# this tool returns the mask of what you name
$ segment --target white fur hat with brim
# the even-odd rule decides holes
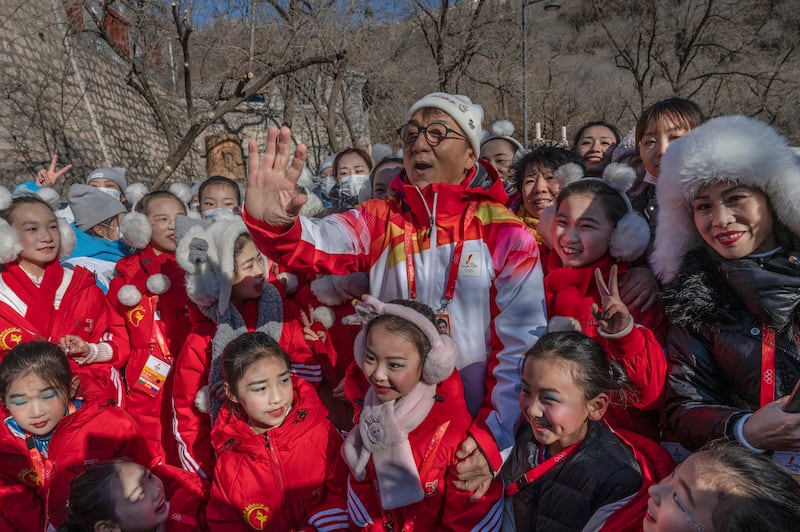
[[[777,219],[796,235],[800,235],[800,167],[785,140],[776,130],[764,122],[743,115],[715,117],[672,143],[662,159],[656,194],[658,209],[655,245],[650,261],[654,271],[663,284],[670,282],[678,271],[684,256],[688,251],[702,245],[703,241],[694,224],[692,200],[705,188],[716,183],[730,183],[759,189],[767,196]]]
[[[4,219],[0,219],[0,264],[7,264],[15,261],[22,250],[22,246],[17,231]],[[25,192],[14,195],[5,187],[0,186],[0,212],[10,207],[15,196],[29,195],[38,197],[50,206],[54,211],[60,203],[60,196],[52,188],[42,188],[35,192]],[[68,222],[61,218],[57,218],[59,226],[60,239],[59,258],[64,259],[70,257],[75,247],[77,239],[75,232]]]
[[[235,272],[234,246],[239,236],[249,233],[241,217],[221,218],[212,223],[180,216],[176,219],[176,240],[178,240],[176,255],[177,262],[187,272],[186,287],[188,297],[201,307],[209,307],[215,304],[220,317],[227,311],[230,301],[233,280]],[[191,226],[185,232],[177,230],[178,223],[185,223]]]

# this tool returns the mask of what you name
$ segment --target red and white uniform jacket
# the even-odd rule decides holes
[[[635,390],[628,399],[633,408],[624,409],[615,405],[610,408],[606,417],[612,427],[636,431],[653,439],[658,439],[655,411],[650,417],[636,410],[644,409],[654,411],[662,408],[668,365],[664,349],[653,331],[665,331],[666,322],[659,308],[655,307],[644,313],[636,311],[632,313],[635,325],[629,333],[619,338],[607,338],[600,335],[598,324],[591,311],[593,303],[601,307],[601,297],[597,288],[594,271],[599,267],[605,280],[609,278],[611,266],[617,264],[620,278],[627,272],[629,266],[617,262],[608,255],[592,264],[579,268],[564,268],[556,252],[548,253],[548,273],[545,280],[548,316],[567,316],[579,321],[583,333],[599,342],[611,358],[620,362],[625,369]]]
[[[370,461],[364,481],[359,482],[349,474],[345,485],[329,486],[327,500],[310,515],[309,522],[319,530],[326,530],[324,518],[334,515],[335,509],[345,506],[351,530],[375,532],[396,531],[410,532],[436,530],[459,531],[495,531],[500,529],[503,511],[502,484],[498,477],[494,480],[486,494],[476,502],[470,502],[470,493],[455,489],[455,455],[473,421],[466,407],[463,386],[456,371],[437,387],[435,404],[424,421],[407,435],[425,494],[422,501],[406,507],[389,511],[382,510],[373,463]],[[361,406],[355,406],[358,414]]]
[[[387,199],[367,201],[349,211],[319,220],[301,217],[287,228],[270,227],[244,213],[244,219],[258,248],[270,258],[301,274],[344,274],[359,270],[369,274],[371,293],[382,300],[415,299],[439,311],[454,276],[453,299],[445,308],[460,355],[457,365],[467,392],[467,405],[475,419],[470,431],[496,472],[514,445],[514,426],[520,415],[518,403],[519,367],[521,356],[544,333],[546,324],[542,272],[535,238],[520,220],[503,205],[508,197],[495,171],[482,162],[459,184],[432,184],[422,189],[408,183],[403,172],[391,184],[398,194]]]
[[[188,299],[185,289],[185,273],[177,263],[173,254],[163,253],[157,256],[149,245],[145,250],[119,260],[116,268],[117,274],[110,283],[108,297],[119,314],[123,317],[131,342],[131,353],[124,372],[127,395],[126,409],[134,416],[142,427],[144,435],[162,449],[169,463],[179,465],[171,424],[172,420],[171,398],[176,354],[180,352],[191,330],[187,307]],[[146,285],[149,276],[163,273],[170,281],[169,289],[165,293],[158,295],[149,292]],[[131,306],[121,303],[118,298],[119,289],[126,285],[134,286],[142,296],[140,301]],[[171,369],[163,382],[159,378],[161,374],[148,371],[162,367],[150,357],[166,363]]]
[[[209,384],[209,376],[212,357],[212,343],[216,330],[216,324],[204,317],[194,305],[189,306],[195,324],[176,361],[172,402],[174,435],[177,442],[179,459],[183,468],[199,474],[205,478],[210,478],[214,470],[215,457],[211,441],[211,419],[209,414],[200,410],[195,402],[199,390]],[[315,385],[321,383],[322,376],[317,357],[305,340],[297,309],[292,303],[283,301],[283,322],[281,336],[278,343],[291,358],[294,373]],[[250,333],[257,329],[258,300],[251,300],[238,307]],[[322,342],[314,342],[323,346]]]
[[[259,530],[281,532],[300,530],[308,513],[323,500],[325,482],[343,484],[346,476],[346,469],[339,455],[343,439],[326,417],[328,413],[320,401],[313,387],[303,380],[293,377],[294,397],[292,408],[282,425],[259,435],[253,432],[243,415],[232,409],[223,408],[212,433],[213,442],[218,455],[211,492],[206,512],[209,527],[213,530],[238,531]],[[337,521],[340,530],[348,527],[345,513],[340,510]]]
[[[85,380],[95,380],[99,389],[106,389],[106,396],[120,405],[124,405],[124,390],[120,370],[127,361],[130,350],[129,338],[122,319],[113,308],[97,285],[93,273],[81,267],[70,269],[61,267],[56,261],[47,266],[43,279],[38,288],[32,281],[24,282],[25,272],[15,264],[6,265],[6,269],[0,276],[0,359],[12,348],[20,343],[33,340],[46,340],[56,343],[67,334],[78,336],[88,343],[105,344],[112,350],[112,357],[109,361],[80,364],[70,357],[70,365],[73,373]]]
[[[3,408],[4,422],[0,426],[0,507],[6,518],[16,529],[28,531],[44,530],[47,525],[61,526],[66,519],[65,507],[72,479],[79,475],[91,464],[116,458],[129,458],[151,469],[160,459],[140,434],[140,428],[133,418],[122,409],[106,399],[98,402],[87,399],[59,422],[51,436],[46,456],[36,448],[31,437],[14,426],[7,411]]]

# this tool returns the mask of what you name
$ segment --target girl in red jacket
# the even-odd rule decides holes
[[[184,273],[175,259],[175,218],[186,213],[186,207],[180,199],[170,192],[159,190],[146,195],[137,202],[132,213],[126,215],[121,225],[125,240],[139,251],[117,262],[115,278],[111,281],[108,297],[125,322],[132,346],[131,354],[125,369],[127,400],[126,408],[142,426],[144,435],[165,454],[169,463],[178,465],[177,449],[171,429],[172,411],[170,403],[173,374],[174,360],[184,344],[191,328],[187,308],[188,300],[184,284]]]
[[[57,527],[65,522],[65,506],[71,480],[92,463],[125,456],[149,466],[158,464],[159,458],[138,435],[140,428],[127,413],[107,399],[97,399],[91,387],[82,388],[82,398],[77,396],[81,378],[73,375],[60,347],[50,342],[32,341],[21,344],[10,351],[0,363],[0,397],[7,414],[0,428],[0,511],[15,528],[21,530],[43,530],[50,524]]]
[[[242,220],[222,218],[212,223],[199,221],[185,232],[178,243],[177,260],[186,272],[186,287],[188,296],[195,305],[193,313],[195,323],[176,362],[173,395],[173,429],[178,445],[179,458],[183,467],[206,478],[213,474],[215,457],[211,439],[211,429],[220,406],[217,391],[222,389],[222,377],[219,358],[225,345],[241,334],[258,330],[269,334],[291,356],[293,373],[317,386],[322,379],[322,372],[316,357],[326,355],[325,345],[309,327],[305,331],[296,307],[283,299],[281,292],[267,280],[266,261],[256,248]],[[179,218],[179,225],[189,221],[185,218]],[[310,348],[305,336],[312,342]]]
[[[26,341],[46,339],[60,345],[74,372],[86,381],[93,380],[106,390],[107,397],[122,405],[124,400],[124,389],[119,370],[126,362],[130,349],[128,336],[121,318],[113,309],[95,283],[94,275],[83,267],[65,268],[60,265],[59,257],[69,256],[75,243],[74,233],[66,223],[58,220],[49,204],[37,195],[25,195],[12,198],[6,189],[0,187],[0,263],[4,264],[0,279],[0,358],[13,347]]]
[[[73,480],[69,494],[67,513],[67,523],[61,528],[60,532],[94,532],[100,530],[116,530],[122,532],[148,531],[161,532],[190,532],[203,529],[201,488],[199,478],[185,473],[178,476],[163,475],[164,467],[175,473],[171,466],[163,466],[156,474],[138,463],[119,459],[92,465],[82,474]]]
[[[634,430],[655,439],[657,435],[657,418],[640,410],[647,409],[654,413],[661,405],[667,367],[666,357],[660,343],[666,323],[659,310],[632,313],[620,298],[619,279],[627,273],[631,261],[639,259],[649,242],[649,228],[644,219],[634,213],[625,192],[636,177],[632,168],[621,164],[608,165],[603,178],[583,178],[583,172],[577,165],[569,164],[561,167],[555,175],[566,182],[556,201],[555,216],[551,230],[553,250],[548,256],[548,267],[544,282],[548,316],[565,317],[577,322],[580,331],[601,343],[611,358],[622,363],[633,384],[629,401],[635,408],[612,407],[607,416],[612,426]]]
[[[291,360],[276,341],[261,331],[242,335],[227,345],[222,355],[225,393],[229,401],[222,409],[212,435],[218,455],[207,513],[208,524],[212,529],[237,530],[295,531],[300,530],[309,511],[323,499],[325,482],[342,483],[347,473],[339,456],[342,439],[335,427],[326,419],[327,413],[313,387],[304,380],[291,375]],[[327,515],[330,529],[347,529],[347,518],[343,510]]]
[[[464,391],[455,364],[458,349],[451,338],[438,332],[434,314],[426,305],[410,301],[398,301],[386,304],[366,294],[356,308],[369,322],[356,341],[355,359],[369,383],[362,407],[355,405],[359,419],[356,427],[349,433],[343,448],[343,454],[350,471],[346,484],[346,493],[339,487],[339,497],[345,499],[351,530],[377,531],[478,530],[499,530],[502,516],[502,489],[498,478],[493,480],[485,495],[476,501],[471,501],[470,492],[457,490],[455,486],[456,453],[472,422],[464,397]],[[309,522],[319,530],[326,530],[326,517],[336,503],[333,495],[311,515]]]

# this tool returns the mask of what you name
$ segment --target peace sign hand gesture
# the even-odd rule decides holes
[[[284,227],[293,223],[308,198],[296,185],[303,169],[307,154],[307,147],[302,144],[297,145],[289,166],[289,156],[291,140],[291,130],[286,127],[279,128],[269,127],[266,146],[263,154],[260,158],[256,141],[250,141],[248,148],[249,153],[247,187],[244,207],[250,216],[274,227]]]
[[[592,312],[600,327],[603,332],[610,335],[618,334],[631,326],[633,321],[631,314],[628,308],[622,301],[619,294],[618,269],[616,265],[611,267],[608,285],[606,285],[599,267],[594,270],[597,287],[601,298],[601,310],[596,303],[592,307]]]
[[[38,186],[43,187],[53,187],[57,180],[64,174],[71,169],[73,165],[69,164],[65,166],[60,170],[56,171],[56,167],[58,158],[58,154],[53,154],[52,156],[50,165],[48,169],[41,169],[37,174],[35,181]]]

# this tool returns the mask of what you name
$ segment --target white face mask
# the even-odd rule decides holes
[[[369,183],[369,174],[353,174],[351,175],[340,178],[340,190],[342,194],[357,198],[361,189],[363,188],[365,184]]]
[[[120,201],[121,196],[121,192],[117,190],[112,188],[100,187],[94,187],[98,189],[97,190],[101,191],[106,194],[113,197],[119,201]]]
[[[327,176],[322,178],[321,179],[321,187],[325,194],[329,194],[331,190],[336,184],[336,178],[332,176]]]
[[[204,219],[210,220],[223,219],[229,219],[239,215],[239,211],[238,208],[233,209],[229,208],[215,208],[202,212],[201,215]]]

